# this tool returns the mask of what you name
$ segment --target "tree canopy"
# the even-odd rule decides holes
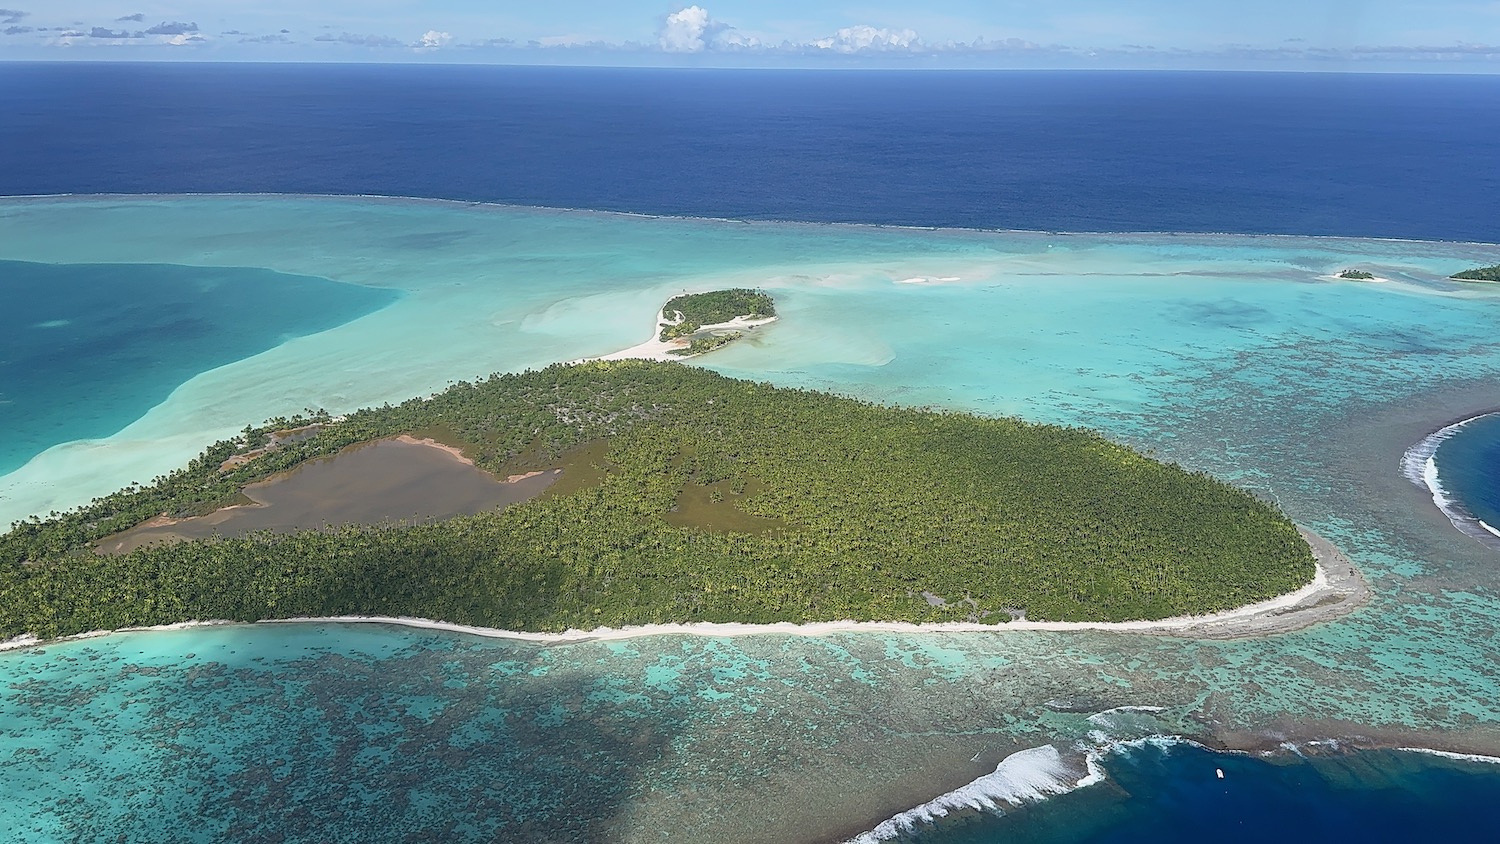
[[[1471,280],[1500,282],[1500,265],[1477,268],[1456,273],[1450,277],[1459,280]]]
[[[1032,619],[1121,621],[1220,611],[1291,591],[1313,577],[1313,558],[1291,522],[1274,507],[1211,477],[1158,462],[1090,431],[951,412],[881,406],[839,396],[737,380],[674,363],[601,361],[459,383],[436,396],[356,412],[341,420],[280,419],[213,446],[180,470],[66,513],[19,523],[0,539],[0,637],[30,632],[43,636],[207,618],[239,620],[356,614],[405,615],[510,629],[544,631],[669,621],[975,620],[1002,624],[1020,612]],[[377,525],[156,546],[112,558],[93,553],[92,542],[158,515],[200,514],[234,500],[245,484],[360,442],[406,432],[445,439],[496,475],[561,466],[563,476],[543,497],[502,510],[420,526]],[[273,433],[316,420],[325,423],[235,466],[226,459],[262,447]]]

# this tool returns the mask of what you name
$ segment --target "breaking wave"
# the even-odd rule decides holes
[[[870,844],[893,841],[922,833],[921,828],[951,817],[978,814],[1002,815],[1011,810],[1099,783],[1107,778],[1102,762],[1108,756],[1148,745],[1166,749],[1178,745],[1196,745],[1189,739],[1167,734],[1172,728],[1155,717],[1164,710],[1154,706],[1118,706],[1086,716],[1082,734],[1078,738],[1026,749],[1005,757],[993,772],[886,820],[869,831],[849,840],[846,844]]]
[[[1500,548],[1500,530],[1482,521],[1460,501],[1447,491],[1440,478],[1435,457],[1442,444],[1473,423],[1500,414],[1489,412],[1449,425],[1429,435],[1408,449],[1399,461],[1402,475],[1411,482],[1428,490],[1435,504],[1459,531],[1491,547]]]
[[[1091,755],[1085,756],[1082,766],[1065,760],[1055,745],[1044,745],[1012,753],[999,763],[995,771],[883,822],[870,831],[855,837],[848,844],[873,844],[896,839],[915,830],[919,824],[934,822],[955,812],[982,811],[1001,813],[1006,809],[1060,795],[1103,780],[1103,772]]]

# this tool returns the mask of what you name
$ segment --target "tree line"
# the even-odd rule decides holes
[[[260,446],[271,433],[327,416],[277,420],[210,447],[184,468],[66,513],[19,523],[0,539],[0,637],[29,632],[44,636],[202,618],[245,620],[306,615],[413,615],[469,624],[538,631],[670,621],[978,620],[1003,624],[1019,611],[1031,619],[1121,621],[1223,610],[1291,591],[1313,577],[1314,560],[1292,523],[1272,506],[1212,477],[1153,460],[1087,430],[957,413],[883,406],[822,393],[773,387],[672,363],[601,361],[459,383],[435,396],[360,411],[229,471],[219,469],[228,457]],[[92,542],[163,513],[191,516],[235,499],[243,485],[358,442],[415,430],[459,444],[478,465],[499,474],[562,465],[587,483],[558,483],[556,492],[508,509],[418,526],[385,525],[191,542],[103,558],[90,551]],[[673,526],[665,518],[686,486],[722,483],[738,494],[734,505],[783,527],[744,534]],[[932,607],[922,592],[946,599]]]

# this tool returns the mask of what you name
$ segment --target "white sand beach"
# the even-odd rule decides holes
[[[660,361],[681,361],[693,355],[672,354],[673,350],[685,349],[689,344],[687,337],[664,341],[660,339],[661,324],[675,324],[675,320],[668,319],[664,311],[659,311],[655,320],[651,337],[640,344],[599,357],[576,360],[569,363],[579,363],[598,360],[613,360],[640,359]],[[701,326],[700,332],[720,333],[730,331],[743,331],[761,327],[777,320],[775,316],[758,319],[753,319],[747,316],[741,316],[726,322]]]
[[[1296,591],[1261,602],[1215,614],[1126,622],[1064,622],[1019,620],[996,624],[964,622],[933,623],[832,621],[801,624],[685,623],[656,624],[547,633],[503,630],[408,617],[346,616],[265,620],[258,623],[369,623],[398,625],[520,641],[556,644],[597,641],[613,641],[661,635],[687,635],[717,638],[780,635],[812,637],[864,633],[978,633],[1001,635],[1011,632],[1068,632],[1091,631],[1175,636],[1187,638],[1228,639],[1267,636],[1294,631],[1347,615],[1368,601],[1371,591],[1357,567],[1338,549],[1318,535],[1302,529],[1317,562],[1314,580]],[[194,621],[156,627],[128,628],[118,632],[182,629],[195,626],[232,624],[227,621]],[[0,642],[0,651],[45,644],[32,635]],[[108,635],[109,631],[94,631],[63,639],[80,639]]]
[[[1071,632],[1088,631],[1168,635],[1188,638],[1227,639],[1266,636],[1289,632],[1347,615],[1369,600],[1370,592],[1362,574],[1342,553],[1314,533],[1303,531],[1314,551],[1317,567],[1313,581],[1295,591],[1275,598],[1220,613],[1143,621],[1111,622],[1063,622],[1018,620],[997,624],[962,622],[931,623],[834,621],[799,624],[787,622],[768,624],[719,623],[670,623],[545,633],[499,630],[415,618],[351,616],[268,620],[260,623],[384,623],[539,643],[614,641],[660,635],[687,635],[720,638],[774,635],[814,637],[856,633],[982,633],[1000,635],[1010,632]]]

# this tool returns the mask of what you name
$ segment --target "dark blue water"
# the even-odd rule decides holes
[[[1196,747],[1147,745],[1105,760],[1108,778],[1104,783],[1016,811],[1008,817],[988,818],[917,839],[927,844],[1171,844],[1297,842],[1387,842],[1500,841],[1500,814],[1491,810],[1500,788],[1500,765],[1447,759],[1396,751],[1380,751],[1308,760],[1293,756],[1270,761],[1244,756],[1216,754]]]
[[[1500,415],[1488,415],[1472,421],[1461,428],[1450,438],[1441,443],[1434,457],[1443,488],[1468,514],[1494,528],[1500,529]]]
[[[292,192],[402,195],[699,216],[1047,230],[1221,231],[1500,241],[1500,76],[1117,72],[877,72],[591,69],[441,66],[90,64],[0,64],[0,194],[124,192]]]
[[[152,264],[95,264],[59,265],[0,260],[0,339],[0,431],[0,473],[11,471],[42,450],[56,443],[111,435],[167,397],[173,389],[196,374],[272,348],[293,337],[314,333],[343,323],[390,303],[395,293],[315,278],[249,268],[206,268]]]

